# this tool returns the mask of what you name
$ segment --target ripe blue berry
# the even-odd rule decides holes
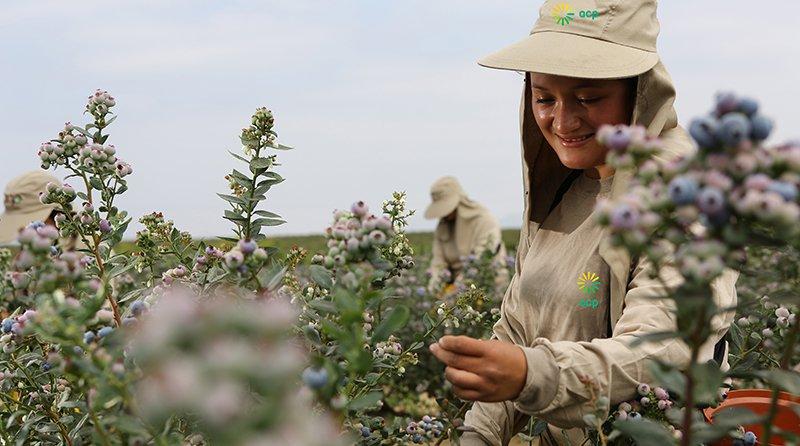
[[[757,141],[761,141],[767,139],[773,128],[773,124],[772,120],[760,114],[757,114],[752,117],[750,122],[751,126],[751,130],[750,134],[751,138]]]
[[[137,317],[141,315],[145,309],[145,305],[144,302],[140,301],[135,301],[131,306],[131,312],[133,316]]]
[[[99,337],[103,338],[109,335],[114,331],[113,327],[107,326],[100,328],[97,333]]]
[[[7,318],[3,320],[2,325],[2,331],[3,333],[7,333],[11,331],[12,326],[14,322],[14,320],[10,318]]]
[[[314,369],[310,367],[304,370],[302,374],[302,378],[305,384],[309,387],[313,389],[318,389],[323,387],[327,384],[328,380],[328,373],[326,369]]]
[[[723,210],[725,206],[725,199],[723,194],[719,189],[712,187],[704,187],[697,197],[698,202],[698,206],[703,213],[709,215],[713,215],[717,214]]]
[[[84,340],[84,343],[88,344],[92,342],[96,337],[95,333],[92,331],[89,331],[85,332],[83,340]]]
[[[752,446],[756,444],[757,438],[755,434],[751,431],[747,431],[744,436],[744,442],[745,446]]]
[[[751,127],[750,120],[742,113],[735,112],[727,114],[720,119],[719,138],[726,147],[738,147],[744,141],[750,137]]]
[[[702,149],[711,149],[717,145],[717,140],[716,136],[719,126],[718,121],[709,115],[704,117],[696,118],[691,121],[689,128],[689,132],[692,137]]]
[[[754,99],[745,97],[740,100],[737,107],[739,111],[745,114],[750,117],[757,113],[759,106],[758,102]]]
[[[696,181],[690,177],[680,176],[673,179],[668,186],[668,192],[673,202],[677,205],[683,205],[692,203],[695,199],[698,191],[698,186]]]
[[[371,436],[371,431],[368,427],[364,426],[362,426],[360,430],[362,436],[366,438],[367,437]]]
[[[793,183],[778,181],[774,181],[767,186],[767,190],[780,194],[785,200],[789,201],[793,201],[797,198],[798,192],[797,187]]]

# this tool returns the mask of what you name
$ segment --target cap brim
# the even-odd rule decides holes
[[[25,227],[32,222],[37,220],[44,221],[49,216],[53,209],[49,208],[43,208],[36,211],[25,213],[3,213],[0,217],[0,244],[7,244],[16,240],[20,229]]]
[[[658,63],[659,57],[657,53],[617,44],[589,37],[561,32],[542,31],[531,34],[524,39],[487,56],[478,61],[479,65],[490,68],[541,73],[581,78],[606,79],[632,77],[648,71]]]
[[[456,209],[460,200],[459,195],[452,195],[454,196],[445,197],[430,204],[426,210],[424,216],[427,219],[439,219],[448,215]]]

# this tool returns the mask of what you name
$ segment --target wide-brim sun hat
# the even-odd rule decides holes
[[[39,200],[39,193],[45,191],[46,185],[50,182],[62,184],[56,177],[44,171],[39,170],[26,173],[9,181],[4,192],[4,211],[0,218],[0,244],[7,244],[15,241],[20,229],[35,221],[45,221],[56,206],[55,204],[42,204]]]
[[[491,68],[558,75],[577,78],[606,79],[623,78],[636,76],[653,68],[660,60],[655,46],[660,28],[656,15],[656,0],[576,0],[568,2],[547,0],[540,8],[539,16],[529,36],[478,60],[479,65]]]
[[[425,219],[440,219],[452,213],[458,206],[461,200],[463,194],[463,190],[456,178],[451,176],[446,176],[439,179],[432,185],[430,193],[432,202],[427,208],[424,214]]]

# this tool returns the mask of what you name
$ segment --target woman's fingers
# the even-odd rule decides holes
[[[478,358],[471,356],[467,356],[450,351],[440,346],[440,344],[436,343],[430,346],[430,350],[437,358],[448,366],[463,370],[474,370],[479,364]]]
[[[466,336],[451,336],[444,336],[437,342],[441,347],[447,350],[464,355],[475,356],[483,356],[486,349],[486,342]]]
[[[456,395],[463,400],[474,401],[480,400],[482,394],[476,390],[461,388],[457,386],[453,386],[453,390]]]
[[[452,367],[446,367],[445,372],[445,378],[455,386],[466,389],[479,390],[483,388],[483,378],[471,372]]]

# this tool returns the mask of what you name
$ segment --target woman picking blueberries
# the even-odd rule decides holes
[[[581,444],[585,437],[582,417],[593,410],[584,380],[592,378],[612,405],[635,397],[638,382],[652,382],[648,364],[653,358],[685,366],[690,362],[690,351],[682,341],[674,339],[630,345],[645,334],[674,329],[675,319],[661,281],[649,277],[654,265],[610,246],[606,231],[594,222],[593,207],[601,198],[614,198],[626,192],[633,172],[615,170],[605,164],[607,149],[596,142],[596,131],[604,124],[640,125],[664,142],[658,160],[667,161],[695,150],[693,143],[679,123],[673,106],[676,90],[655,48],[659,30],[655,0],[575,0],[566,6],[558,1],[546,0],[530,36],[479,61],[482,66],[524,72],[525,80],[520,111],[525,204],[515,274],[503,299],[500,318],[491,341],[446,335],[430,348],[446,366],[445,373],[459,397],[476,402],[466,416],[462,445],[505,445],[526,426],[531,415],[548,423],[539,444]],[[719,308],[736,305],[736,271],[728,270],[713,283],[714,297]],[[713,319],[713,334],[697,359],[703,363],[715,357],[715,346],[724,336],[733,317],[732,312]],[[664,267],[658,272],[666,285],[673,289],[683,280],[672,267]],[[728,369],[724,340],[716,355],[723,369]],[[579,305],[589,291],[600,305]],[[582,16],[573,11],[593,11]]]

